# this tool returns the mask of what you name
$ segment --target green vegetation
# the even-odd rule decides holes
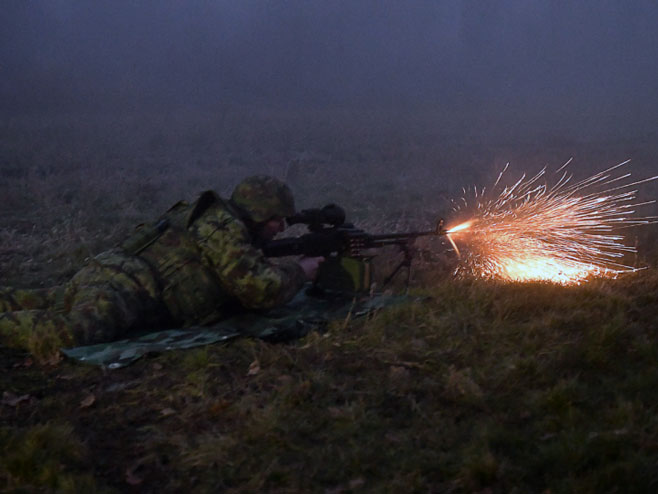
[[[337,321],[327,334],[312,334],[295,344],[275,345],[249,340],[162,355],[110,373],[64,362],[53,368],[12,369],[0,379],[2,387],[34,398],[2,409],[3,441],[0,476],[9,488],[16,485],[72,485],[93,477],[78,477],[81,444],[72,439],[73,431],[84,444],[86,464],[96,482],[121,490],[131,483],[174,493],[191,486],[200,492],[473,492],[488,489],[498,492],[651,492],[658,482],[658,445],[656,316],[651,312],[658,302],[658,277],[650,271],[622,279],[569,288],[546,285],[504,285],[446,280],[420,292],[432,298],[426,302],[381,311],[368,320]],[[3,362],[20,364],[19,355],[8,354]],[[56,427],[45,425],[53,419],[65,423]],[[24,473],[39,464],[34,477]]]
[[[6,490],[18,492],[33,492],[25,488],[41,488],[60,493],[103,492],[107,489],[99,489],[92,475],[84,472],[90,467],[84,464],[85,447],[73,435],[72,426],[46,423],[33,426],[23,430],[0,429],[0,480]]]
[[[109,371],[62,361],[56,365],[39,366],[23,353],[0,348],[0,492],[307,492],[330,493],[386,492],[519,493],[650,493],[658,491],[658,275],[653,268],[613,280],[599,280],[571,288],[546,284],[509,284],[451,279],[441,255],[417,262],[412,291],[427,301],[383,310],[366,319],[334,321],[326,334],[315,333],[288,345],[246,340],[153,356],[124,369]],[[91,253],[111,244],[136,221],[147,219],[169,203],[200,188],[212,173],[204,164],[192,163],[187,171],[168,168],[167,174],[135,168],[121,180],[97,164],[77,171],[55,170],[42,180],[37,174],[4,176],[16,208],[2,218],[0,264],[4,284],[32,285],[63,280]],[[361,181],[351,204],[347,185],[340,199],[348,209],[361,200],[366,205],[357,211],[373,226],[383,224],[390,212],[400,229],[424,218],[401,215],[368,197]],[[222,192],[240,175],[256,171],[255,166],[227,167],[216,170]],[[646,228],[637,242],[646,247],[638,261],[655,266],[654,229]],[[93,187],[72,189],[70,203],[58,194],[75,175]],[[152,152],[162,156],[179,148],[165,145],[172,134],[152,141]],[[302,167],[297,183],[319,187],[329,171],[316,171],[320,178],[304,176]],[[153,198],[142,201],[135,192],[143,182],[153,184]],[[397,196],[405,186],[378,187],[379,176],[371,187]],[[41,186],[48,191],[27,204],[28,191]],[[249,156],[234,137],[235,150],[219,156]],[[111,162],[98,143],[99,163]],[[189,176],[185,189],[172,176]],[[320,197],[321,201],[338,192],[338,184]],[[391,265],[394,254],[389,252],[380,264]],[[104,182],[88,178],[105,173],[110,177]],[[372,145],[361,152],[362,158],[374,152]],[[335,153],[348,157],[344,144]],[[109,193],[119,183],[123,192]],[[349,172],[336,168],[338,178]]]

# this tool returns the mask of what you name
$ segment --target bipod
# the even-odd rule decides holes
[[[406,243],[400,246],[400,247],[404,255],[404,258],[386,278],[383,283],[383,288],[385,288],[394,278],[403,267],[407,267],[407,274],[405,290],[408,292],[410,283],[412,255],[410,245]]]

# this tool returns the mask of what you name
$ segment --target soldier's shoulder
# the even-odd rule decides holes
[[[199,228],[205,229],[202,225],[210,226],[215,230],[219,229],[247,235],[248,230],[245,224],[236,210],[231,206],[230,202],[223,198],[213,191],[206,191],[199,196],[192,206],[188,222],[190,226],[195,225]]]
[[[213,190],[208,190],[201,193],[195,201],[190,205],[189,210],[187,224],[190,225],[204,216],[217,217],[215,216],[232,217],[239,219],[230,206],[227,200],[223,198]]]

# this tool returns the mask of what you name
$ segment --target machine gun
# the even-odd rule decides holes
[[[307,225],[309,233],[296,237],[271,240],[262,247],[264,254],[269,257],[300,255],[311,257],[322,256],[328,259],[346,258],[368,262],[374,256],[365,252],[369,249],[395,245],[403,252],[404,258],[385,279],[383,285],[387,285],[403,267],[407,267],[407,287],[409,282],[413,255],[412,247],[416,239],[423,236],[439,236],[447,234],[443,219],[439,219],[435,230],[394,233],[372,234],[357,228],[351,223],[345,222],[345,212],[340,206],[330,204],[322,208],[304,210],[286,219],[287,225],[302,224]],[[321,268],[325,267],[326,261]]]

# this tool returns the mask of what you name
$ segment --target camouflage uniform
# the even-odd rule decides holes
[[[139,226],[135,233],[118,247],[97,256],[65,285],[47,290],[26,290],[0,289],[0,344],[30,349],[34,353],[47,353],[60,347],[105,342],[128,336],[140,330],[213,323],[242,309],[267,309],[284,303],[291,299],[305,282],[304,272],[296,262],[273,264],[263,256],[252,233],[254,226],[272,217],[272,210],[284,217],[295,211],[289,188],[277,181],[275,191],[286,196],[270,205],[266,189],[263,208],[255,201],[263,191],[256,188],[270,177],[251,177],[238,186],[230,201],[225,201],[211,191],[204,192],[194,204],[179,202],[154,224]],[[276,204],[289,205],[277,211]]]

